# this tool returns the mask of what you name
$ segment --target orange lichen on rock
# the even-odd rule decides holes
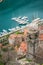
[[[18,51],[18,47],[16,45],[14,49],[16,50],[16,53]]]
[[[43,34],[40,34],[39,37],[40,40],[43,40]]]
[[[28,29],[24,29],[24,35],[27,35],[28,31]]]
[[[0,43],[0,47],[2,47],[2,43]]]
[[[43,30],[43,26],[39,26],[39,30]]]
[[[16,34],[12,34],[8,37],[11,39],[14,39],[17,35]]]
[[[26,53],[27,49],[27,44],[24,42],[22,42],[19,48],[21,49],[23,53]]]

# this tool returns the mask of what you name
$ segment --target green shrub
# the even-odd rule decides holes
[[[2,57],[1,53],[0,55],[0,59]]]
[[[29,59],[25,59],[27,60],[26,61],[31,62],[33,61]]]
[[[2,52],[3,51],[5,52],[9,50],[6,48],[2,48]]]
[[[0,65],[4,65],[1,61],[0,64]]]
[[[23,32],[16,31],[15,34],[23,34]]]

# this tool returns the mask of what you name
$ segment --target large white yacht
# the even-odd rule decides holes
[[[11,20],[15,20],[16,21],[20,24],[24,24],[28,23],[29,19],[28,21],[28,17],[25,16],[23,17],[20,16],[18,17],[11,18]]]
[[[16,31],[16,29],[14,28],[8,29],[10,32]]]

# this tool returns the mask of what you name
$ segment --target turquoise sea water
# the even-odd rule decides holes
[[[2,4],[1,2],[0,5],[0,32],[4,29],[9,30],[7,29],[15,27],[19,25],[20,24],[15,21],[12,21],[11,18],[14,17],[23,16],[21,17],[25,16],[29,16],[28,17],[30,21],[29,21],[30,23],[33,19],[33,15],[36,19],[38,17],[43,18],[43,0],[35,0],[37,1],[33,0],[3,0]]]

